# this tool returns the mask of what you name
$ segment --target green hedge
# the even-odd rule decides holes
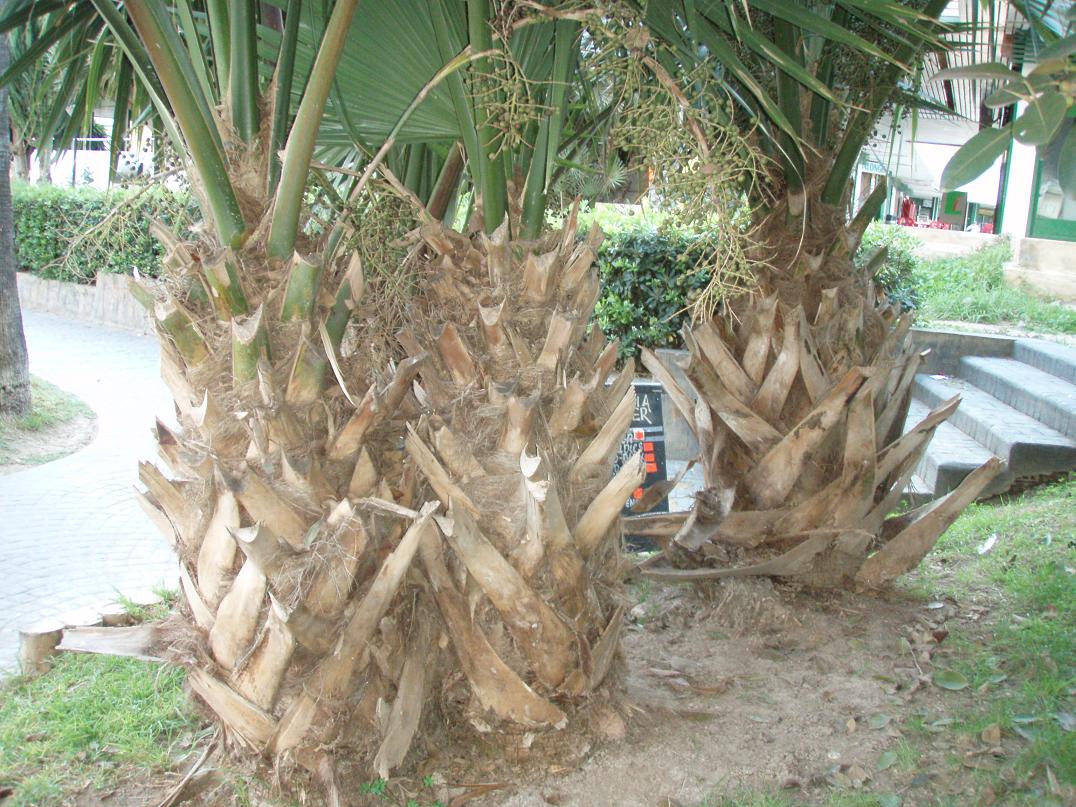
[[[909,229],[895,224],[882,224],[878,222],[870,222],[855,258],[857,265],[862,265],[876,248],[885,245],[889,247],[886,260],[875,276],[875,280],[893,302],[905,310],[918,308],[920,304],[920,291],[917,273],[919,262],[913,253],[920,242]]]
[[[133,269],[153,278],[159,274],[162,249],[149,232],[149,222],[155,218],[182,229],[189,226],[195,214],[189,195],[175,193],[163,188],[150,189],[134,197],[131,192],[120,190],[103,192],[90,188],[71,188],[42,184],[37,186],[16,181],[12,187],[16,253],[20,268],[45,278],[90,284],[98,272],[130,274]]]
[[[129,273],[135,268],[145,276],[158,277],[162,247],[149,233],[149,221],[155,218],[184,229],[198,218],[189,196],[160,188],[144,191],[134,199],[128,191],[101,192],[90,188],[71,188],[13,183],[16,248],[20,268],[45,278],[92,284],[96,272]],[[621,339],[621,356],[636,356],[640,347],[680,347],[679,329],[689,315],[686,308],[708,281],[708,275],[696,271],[692,260],[683,256],[693,243],[691,235],[665,225],[660,217],[602,213],[599,222],[607,234],[597,257],[603,290],[595,310],[595,321],[610,338]],[[117,206],[121,211],[101,224]],[[582,221],[580,230],[585,232],[590,221]]]
[[[621,357],[636,356],[640,348],[681,347],[680,328],[691,313],[686,309],[708,282],[708,275],[696,271],[693,259],[684,255],[693,242],[689,234],[676,232],[665,232],[648,226],[609,232],[599,249],[597,260],[603,291],[595,309],[595,321],[608,337],[621,339]]]

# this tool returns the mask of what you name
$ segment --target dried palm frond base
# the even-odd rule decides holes
[[[338,356],[344,323],[362,309],[362,267],[353,257],[323,266],[313,257],[273,262],[255,240],[236,253],[165,236],[173,278],[156,299],[136,285],[155,315],[162,342],[163,375],[175,396],[180,429],[157,425],[159,450],[168,472],[143,462],[141,502],[179,554],[187,629],[170,632],[168,656],[188,667],[190,687],[221,723],[232,752],[302,766],[319,775],[332,795],[338,759],[363,765],[368,779],[403,767],[416,736],[455,737],[465,728],[496,736],[505,749],[531,745],[536,732],[564,729],[595,694],[602,699],[615,670],[623,612],[619,547],[621,506],[644,477],[640,455],[611,478],[611,460],[633,412],[632,363],[608,386],[618,347],[585,330],[599,291],[594,259],[601,231],[578,241],[574,214],[563,228],[532,242],[511,243],[506,231],[466,236],[430,221],[415,232],[420,275],[428,290],[414,300],[407,330],[398,335],[408,357],[384,371],[363,364],[371,350]]]
[[[819,253],[803,252],[792,271],[763,278],[763,293],[752,296],[734,317],[705,321],[684,334],[690,353],[683,367],[695,395],[691,395],[653,353],[643,352],[643,363],[662,384],[698,440],[705,487],[690,514],[635,517],[629,531],[658,538],[664,550],[645,564],[643,573],[658,580],[689,581],[748,575],[764,575],[794,580],[811,587],[876,586],[916,566],[951,522],[1001,470],[1001,460],[989,460],[946,497],[899,516],[893,516],[909,479],[938,426],[954,412],[960,398],[945,402],[903,435],[912,380],[922,358],[907,343],[912,317],[899,315],[873,287],[869,274],[880,258],[869,260],[863,272],[855,270],[847,256],[858,245],[857,222],[826,240],[805,238]]]

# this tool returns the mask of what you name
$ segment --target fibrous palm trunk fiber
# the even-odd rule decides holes
[[[365,350],[337,356],[343,322],[363,312],[361,268],[356,260],[326,266],[299,256],[286,266],[261,258],[253,248],[213,255],[199,253],[199,245],[168,240],[173,279],[157,300],[135,289],[153,307],[162,339],[163,375],[174,393],[181,429],[156,428],[168,475],[144,463],[142,504],[177,548],[190,629],[172,650],[190,669],[191,688],[217,716],[234,744],[281,762],[292,758],[330,781],[339,754],[368,759],[380,777],[401,765],[421,728],[447,722],[515,735],[564,727],[579,706],[612,678],[621,621],[620,508],[644,476],[639,456],[610,478],[611,460],[633,411],[632,364],[607,385],[618,350],[586,327],[599,290],[593,262],[601,232],[577,241],[574,215],[563,229],[533,242],[512,243],[505,233],[465,236],[430,222],[416,231],[424,287],[398,340],[407,357],[382,372],[364,365]]]
[[[900,517],[891,517],[919,460],[937,428],[957,408],[958,397],[943,404],[903,435],[912,383],[921,358],[907,339],[912,317],[897,311],[875,287],[872,278],[885,255],[879,251],[857,269],[852,261],[868,217],[845,224],[841,212],[817,203],[809,220],[790,225],[785,207],[775,210],[758,231],[760,255],[768,260],[757,292],[730,302],[721,314],[684,332],[690,355],[683,365],[693,396],[652,353],[643,351],[643,363],[661,380],[697,438],[705,485],[690,515],[635,518],[630,531],[654,534],[665,544],[663,553],[647,563],[646,573],[655,578],[684,581],[744,575],[767,575],[792,579],[811,586],[878,585],[916,566],[948,525],[1000,470],[1000,460],[986,463],[946,497]]]

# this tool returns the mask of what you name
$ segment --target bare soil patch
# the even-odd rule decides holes
[[[990,693],[946,691],[931,683],[951,625],[989,636],[989,606],[981,602],[934,601],[897,589],[870,596],[851,593],[820,595],[778,587],[766,580],[732,581],[711,589],[636,585],[633,592],[642,602],[634,608],[623,638],[623,683],[615,701],[589,706],[590,738],[568,732],[539,735],[529,748],[521,748],[518,737],[487,736],[464,754],[449,758],[430,745],[411,776],[385,783],[383,795],[370,794],[362,771],[339,771],[347,805],[442,805],[452,807],[724,807],[727,794],[783,792],[790,804],[861,807],[891,803],[905,806],[977,803],[987,786],[975,775],[1011,751],[1011,738],[990,743],[930,731],[931,720],[944,725]],[[254,785],[272,803],[320,804],[317,786],[295,779],[281,791]],[[219,800],[228,787],[213,792]]]
[[[92,442],[97,430],[96,418],[78,415],[68,421],[39,430],[16,430],[10,442],[0,454],[0,475],[10,474],[64,457],[75,452]]]
[[[927,610],[922,602],[893,591],[882,599],[851,594],[825,597],[776,589],[767,581],[734,582],[705,596],[686,588],[664,588],[653,592],[634,613],[637,621],[623,639],[628,668],[622,710],[627,730],[624,742],[608,743],[569,774],[539,777],[520,786],[511,797],[480,802],[515,807],[542,804],[694,807],[716,793],[784,788],[805,801],[824,800],[832,788],[904,790],[919,771],[877,771],[882,755],[902,740],[899,727],[913,710],[928,709],[939,696],[925,680],[931,665],[924,644],[936,644],[945,609]],[[902,803],[917,804],[914,793]]]

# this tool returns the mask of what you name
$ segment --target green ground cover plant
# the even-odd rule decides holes
[[[968,256],[922,261],[913,273],[914,290],[918,297],[919,321],[959,321],[973,323],[1018,325],[1032,331],[1047,333],[1076,333],[1076,311],[1049,300],[1025,287],[1011,285],[1005,281],[1002,267],[1012,253],[1007,242],[981,248]]]
[[[1072,479],[999,503],[979,503],[968,509],[939,542],[924,583],[952,591],[958,599],[995,601],[995,616],[986,635],[966,629],[955,630],[947,641],[947,666],[968,681],[968,689],[990,694],[976,708],[956,714],[950,729],[957,734],[978,735],[995,725],[1004,737],[1018,740],[1018,753],[990,786],[997,795],[1009,794],[1011,804],[1054,804],[1049,790],[1051,778],[1063,786],[1076,786],[1076,479]]]

